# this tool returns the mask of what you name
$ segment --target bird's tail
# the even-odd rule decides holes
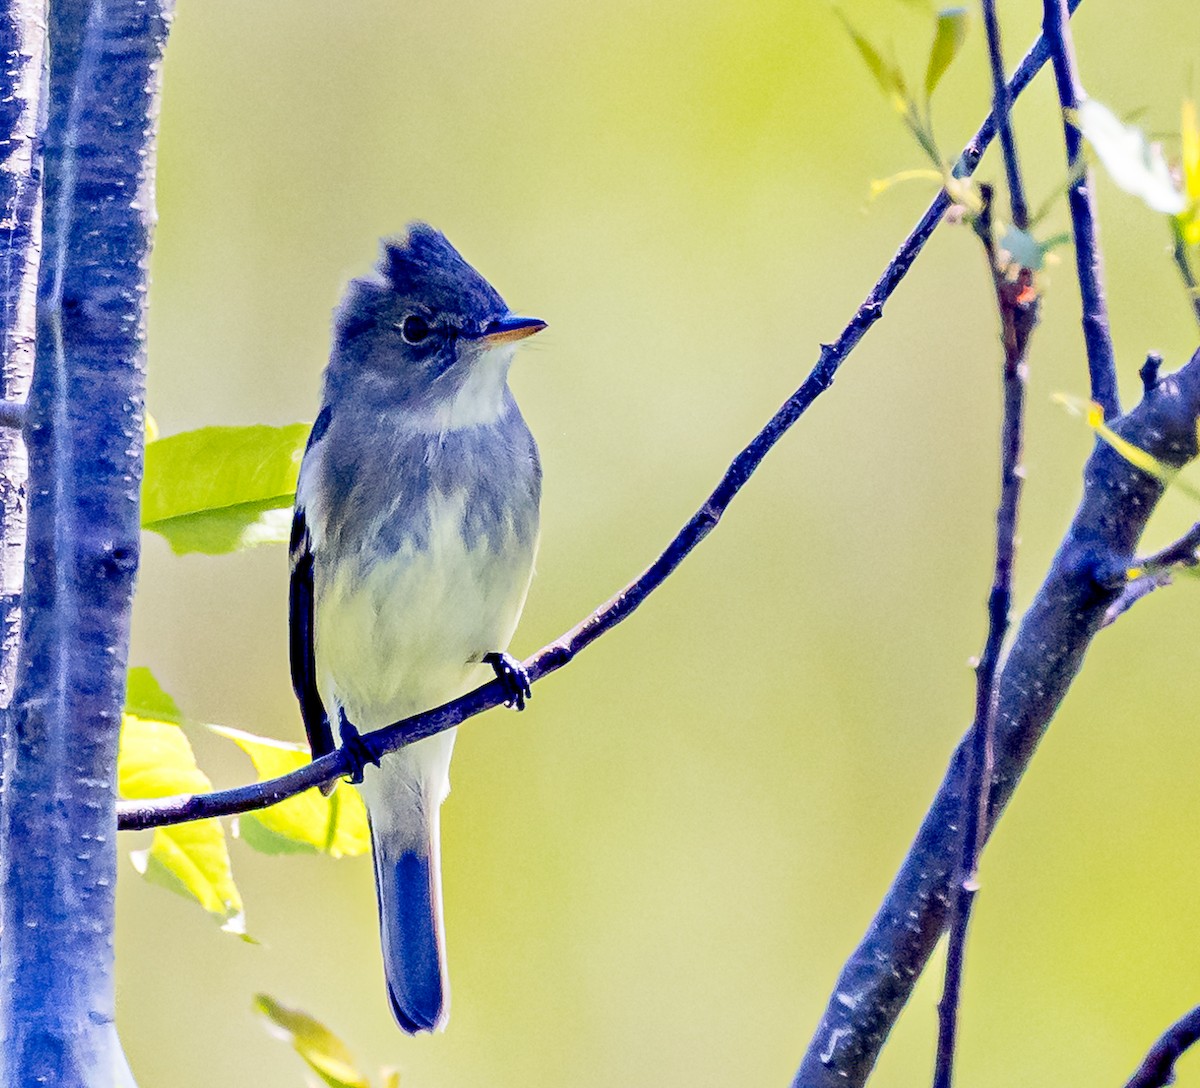
[[[439,805],[422,798],[404,814],[403,826],[397,826],[395,810],[379,819],[372,818],[371,824],[384,968],[393,1014],[402,1029],[410,1033],[443,1030],[449,1015],[449,994],[444,939],[439,838]]]

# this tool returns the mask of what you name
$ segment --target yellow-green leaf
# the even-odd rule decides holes
[[[902,74],[896,65],[885,60],[869,41],[856,29],[842,13],[838,11],[838,15],[851,39],[878,85],[889,98],[895,108],[902,113],[906,113],[908,109],[908,99],[905,82]]]
[[[218,917],[227,931],[245,935],[242,901],[232,875],[224,829],[219,820],[211,819],[156,829],[149,848],[131,854],[136,869],[148,879],[196,900],[208,911]],[[123,716],[118,765],[119,793],[129,799],[146,799],[212,790],[211,781],[198,769],[188,740],[178,725],[168,721],[147,719],[128,713]]]
[[[203,792],[211,789],[211,783],[205,774],[198,769],[189,742],[181,729],[171,721],[147,719],[127,712],[123,717],[118,764],[118,782],[121,795],[131,799],[148,799],[183,793]]]
[[[368,1079],[355,1065],[353,1057],[345,1043],[323,1024],[302,1010],[288,1008],[266,994],[260,993],[255,996],[252,1008],[266,1019],[269,1032],[289,1044],[329,1088],[371,1088]]]
[[[886,178],[872,180],[870,184],[870,199],[874,200],[894,186],[898,184],[914,180],[933,181],[939,188],[943,183],[943,175],[935,170],[927,168],[923,169],[912,169],[898,172]]]
[[[930,98],[941,79],[960,51],[966,33],[968,16],[966,8],[961,7],[943,9],[938,13],[934,38],[930,49],[924,86],[926,98]]]
[[[1181,130],[1182,140],[1182,167],[1186,194],[1191,202],[1200,202],[1200,124],[1198,124],[1195,100],[1187,99],[1183,101]]]
[[[203,820],[155,830],[150,848],[131,852],[131,860],[136,870],[149,882],[196,901],[220,921],[222,930],[254,943],[246,931],[242,902],[231,873],[224,831],[218,820]]]
[[[145,477],[142,492],[142,526],[163,536],[176,553],[199,552],[221,554],[265,543],[286,542],[290,531],[291,508],[309,424],[299,423],[286,426],[206,427],[150,442],[146,448]]]
[[[1198,120],[1195,100],[1187,99],[1183,101],[1181,126],[1182,148],[1182,161],[1181,166],[1188,207],[1177,217],[1178,229],[1187,245],[1200,245],[1200,124]]]
[[[340,782],[329,798],[314,788],[267,808],[244,814],[239,819],[240,835],[247,844],[264,853],[318,852],[337,857],[362,855],[369,849],[369,832],[365,809],[356,790]],[[309,762],[309,751],[302,746],[259,736],[223,726],[209,726],[214,732],[234,742],[250,757],[260,780],[278,777],[295,770]]]

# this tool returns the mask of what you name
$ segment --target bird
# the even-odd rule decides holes
[[[395,1020],[408,1034],[445,1029],[449,1008],[440,864],[439,809],[448,794],[454,728],[371,760],[359,735],[444,703],[496,676],[504,683],[508,704],[520,710],[531,693],[528,674],[506,651],[528,594],[538,542],[542,475],[538,449],[507,382],[517,343],[547,327],[541,319],[518,315],[437,229],[419,222],[384,242],[372,274],[351,280],[334,315],[330,358],[324,373],[321,406],[309,436],[298,478],[290,547],[289,631],[292,680],[314,759],[343,745],[357,762],[355,774],[369,819],[385,979]]]

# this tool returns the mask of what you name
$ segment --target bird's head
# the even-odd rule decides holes
[[[404,236],[385,240],[375,274],[352,281],[335,316],[334,347],[327,375],[327,397],[346,397],[373,407],[412,411],[414,423],[437,429],[487,422],[501,410],[508,370],[517,342],[545,328],[543,320],[513,314],[496,290],[468,264],[440,232],[423,223],[413,223]]]

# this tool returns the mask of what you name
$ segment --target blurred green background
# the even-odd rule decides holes
[[[329,1022],[370,1066],[398,1065],[405,1088],[787,1084],[821,1013],[840,964],[870,920],[971,712],[971,657],[982,644],[997,470],[997,324],[978,243],[965,228],[943,228],[832,389],[770,457],[717,531],[635,617],[544,684],[522,718],[496,710],[462,729],[442,824],[454,1016],[445,1035],[410,1040],[393,1027],[382,986],[369,862],[263,858],[235,842],[234,861],[257,948],[220,933],[196,906],[142,883],[123,860],[118,950],[120,1028],[141,1085],[300,1085],[303,1067],[251,1017],[250,995],[262,989]],[[151,322],[150,406],[165,433],[211,423],[289,422],[314,416],[331,310],[345,281],[374,261],[378,237],[419,216],[438,225],[514,306],[551,324],[519,358],[512,383],[544,453],[546,484],[540,569],[513,649],[523,656],[561,633],[638,572],[704,498],[732,455],[795,387],[853,311],[932,193],[922,182],[897,187],[867,207],[870,181],[923,163],[826,4],[810,0],[668,3],[441,0],[181,0],[166,64]],[[1196,586],[1185,583],[1144,603],[1101,637],[987,854],[968,963],[960,1077],[974,1086],[1120,1084],[1160,1029],[1200,998],[1195,715]],[[151,667],[191,716],[292,739],[303,734],[287,677],[284,549],[183,560],[147,538],[131,660]],[[1086,391],[1071,254],[1047,273],[1046,315],[1031,358],[1027,487],[1017,585],[1022,607],[1035,590],[1075,504],[1090,435],[1049,398]],[[1139,5],[1089,0],[1075,22],[1083,79],[1093,95],[1156,132],[1177,132],[1180,99],[1194,91],[1194,0]],[[1167,256],[1164,222],[1101,180],[1099,193],[1115,335],[1127,400],[1147,349],[1181,364],[1198,337]],[[1057,111],[1047,73],[1018,104],[1018,138],[1035,204],[1065,179]],[[934,106],[942,148],[955,153],[986,110],[984,44],[978,19]],[[937,986],[927,977],[886,1048],[874,1085],[919,1085],[931,1072]],[[919,80],[932,24],[913,4],[860,0],[844,10]],[[1039,3],[1001,3],[1010,64],[1036,35]],[[204,765],[222,785],[247,780],[249,767],[218,742],[196,737]],[[1197,513],[1173,496],[1153,525],[1154,544],[1174,537]],[[1181,1083],[1200,1083],[1200,1059],[1187,1060]],[[989,154],[980,176],[1001,180],[999,159]]]

